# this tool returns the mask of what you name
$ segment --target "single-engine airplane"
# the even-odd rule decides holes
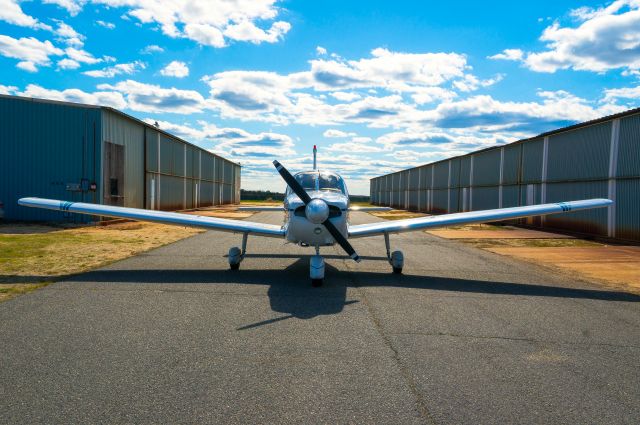
[[[241,207],[240,210],[279,210],[285,213],[284,225],[276,225],[176,213],[170,212],[28,197],[19,199],[19,205],[75,213],[122,218],[201,228],[242,234],[242,247],[231,247],[228,254],[229,265],[232,270],[238,269],[246,254],[247,239],[249,235],[284,238],[289,242],[302,246],[315,248],[315,253],[310,260],[310,276],[313,286],[322,286],[325,270],[325,264],[319,248],[338,244],[357,263],[361,259],[347,239],[384,235],[387,258],[394,273],[401,273],[404,265],[404,254],[398,250],[391,252],[389,235],[403,232],[416,231],[462,224],[479,223],[559,213],[605,207],[614,203],[608,199],[592,199],[466,212],[357,225],[348,224],[349,211],[390,210],[383,207],[364,208],[350,207],[349,195],[344,181],[339,174],[318,169],[316,165],[316,147],[314,146],[313,170],[300,172],[293,175],[275,159],[272,163],[287,184],[285,199],[282,207]]]

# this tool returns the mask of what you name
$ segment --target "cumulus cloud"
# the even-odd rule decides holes
[[[488,57],[490,59],[498,60],[502,60],[519,61],[523,59],[524,53],[521,49],[506,49],[502,52]]]
[[[66,10],[71,16],[75,16],[79,13],[86,2],[85,0],[41,0],[46,4],[53,4],[58,6]]]
[[[607,104],[595,107],[586,100],[565,91],[540,91],[537,95],[541,98],[541,102],[503,102],[486,95],[474,96],[460,101],[443,103],[433,110],[425,112],[423,120],[441,128],[474,128],[481,131],[509,131],[529,135],[589,120],[620,111],[625,108],[614,105]]]
[[[82,47],[84,44],[85,35],[80,34],[76,31],[69,25],[64,22],[59,20],[55,20],[58,26],[55,31],[55,33],[57,36],[58,40],[68,45],[76,47]]]
[[[76,61],[80,63],[93,64],[99,63],[103,61],[103,59],[94,57],[92,54],[82,49],[77,49],[73,47],[67,47],[64,52],[71,59]]]
[[[51,30],[52,28],[48,25],[42,23],[37,19],[29,15],[25,14],[20,5],[18,0],[0,0],[0,20],[4,21],[11,24],[24,27],[28,27],[34,29],[40,29]]]
[[[98,20],[97,19],[96,24],[107,29],[114,29],[116,25],[110,22],[106,22],[102,20]]]
[[[618,99],[640,99],[640,85],[635,87],[631,87],[611,89],[606,89],[604,93],[603,102],[609,102],[614,101]]]
[[[147,54],[160,53],[165,52],[163,48],[157,45],[149,45],[139,51],[142,54]]]
[[[613,69],[640,70],[640,0],[617,0],[606,7],[593,9],[585,7],[571,11],[572,16],[578,20],[578,26],[563,26],[557,21],[545,29],[539,39],[546,44],[546,50],[525,53],[518,49],[508,49],[490,58],[520,61],[528,68],[534,71],[552,73],[562,69],[569,69],[598,72],[603,72]]]
[[[57,63],[59,69],[70,70],[76,69],[80,67],[80,63],[74,60],[67,58],[66,58],[59,60]]]
[[[172,61],[165,67],[159,73],[164,76],[169,76],[179,78],[183,78],[189,75],[189,69],[185,62],[178,61]]]
[[[12,86],[0,85],[0,94],[6,95],[10,95],[15,93],[18,89],[16,86]]]
[[[323,134],[324,137],[329,138],[343,138],[356,136],[356,133],[350,132],[345,132],[340,130],[334,129],[327,129]]]
[[[317,46],[316,49],[316,53],[319,55],[325,55],[327,54],[327,50],[323,47],[321,46]]]
[[[193,90],[183,90],[175,88],[165,88],[155,85],[143,83],[132,80],[125,80],[114,85],[106,84],[97,85],[99,90],[112,90],[118,92],[125,97],[129,108],[136,111],[147,112],[164,112],[181,114],[185,114],[201,112],[207,106],[205,100],[201,94]]]
[[[210,88],[213,106],[225,118],[266,121],[282,124],[294,122],[302,124],[331,125],[347,122],[361,122],[376,126],[397,125],[400,121],[413,119],[416,105],[407,105],[403,96],[409,94],[417,105],[456,98],[456,91],[440,86],[446,83],[455,83],[454,88],[460,91],[470,91],[493,84],[500,80],[501,76],[486,80],[482,80],[468,73],[469,68],[464,55],[453,53],[404,53],[392,52],[386,49],[373,49],[370,57],[357,60],[348,60],[332,55],[330,59],[315,59],[310,61],[308,70],[283,75],[265,71],[230,71],[217,73],[203,78]],[[363,96],[362,91],[376,94],[380,91],[392,95],[372,96]],[[329,104],[325,92],[338,102]]]
[[[130,75],[138,71],[146,68],[146,64],[140,61],[133,61],[135,62],[118,64],[98,70],[92,70],[83,72],[83,74],[94,78],[111,78],[117,75],[124,74]]]
[[[31,72],[36,72],[39,66],[50,66],[51,62],[51,56],[59,56],[64,54],[64,50],[55,47],[49,40],[41,41],[33,37],[25,37],[18,39],[4,35],[0,35],[0,54],[7,57],[20,60],[17,65],[19,68]]]
[[[90,0],[94,3],[113,8],[127,8],[124,16],[136,19],[142,24],[148,24],[159,27],[163,34],[173,38],[188,38],[200,44],[216,47],[225,47],[229,40],[248,42],[256,44],[277,42],[291,29],[290,23],[281,20],[275,21],[281,11],[276,5],[277,0],[192,0],[168,2],[163,0]],[[85,2],[78,0],[45,0],[65,8],[71,13],[78,13]]]
[[[35,84],[29,84],[23,92],[17,93],[22,96],[48,99],[62,101],[87,104],[107,106],[119,109],[126,108],[126,101],[120,93],[105,91],[99,91],[90,93],[77,89],[55,90],[47,89]]]

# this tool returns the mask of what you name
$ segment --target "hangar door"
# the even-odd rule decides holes
[[[124,165],[125,161],[124,152],[124,145],[120,145],[109,142],[104,142],[104,162],[103,185],[103,202],[105,205],[124,206]]]

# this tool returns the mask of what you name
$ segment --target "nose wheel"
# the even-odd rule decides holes
[[[316,247],[316,254],[310,258],[310,275],[312,287],[318,287],[322,286],[324,280],[325,264],[323,257],[319,255],[319,247]]]

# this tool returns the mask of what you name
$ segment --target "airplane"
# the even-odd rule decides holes
[[[19,199],[18,205],[75,213],[155,222],[242,234],[241,248],[233,247],[228,250],[228,261],[231,270],[237,270],[247,254],[248,235],[281,238],[304,247],[315,247],[315,254],[310,259],[310,277],[312,286],[317,287],[324,283],[325,263],[319,248],[338,244],[350,258],[357,262],[362,261],[348,239],[384,235],[387,259],[394,273],[402,273],[405,258],[401,250],[391,251],[390,235],[403,232],[418,231],[455,225],[490,222],[605,207],[614,203],[608,199],[591,199],[438,215],[357,225],[350,225],[348,221],[350,211],[382,211],[391,209],[384,207],[351,207],[346,184],[338,173],[318,169],[316,160],[317,148],[313,148],[313,169],[292,174],[276,159],[272,163],[287,185],[283,207],[240,207],[241,210],[250,211],[280,210],[286,215],[282,226],[248,221],[240,221],[171,212],[46,199],[31,197]]]

